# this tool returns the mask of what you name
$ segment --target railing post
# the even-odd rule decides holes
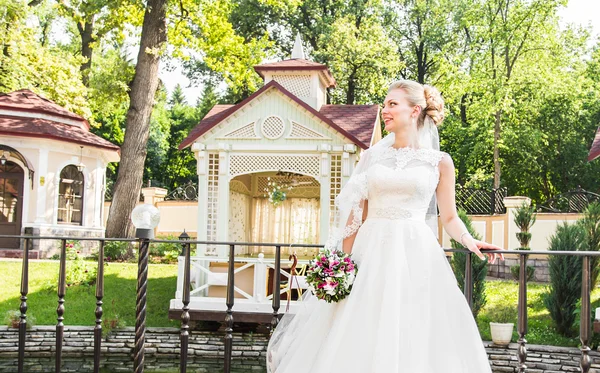
[[[472,261],[472,252],[466,253],[465,267],[464,290],[465,299],[466,298],[470,308],[473,309],[473,284]]]
[[[278,311],[280,307],[280,292],[279,294],[280,287],[281,255],[281,246],[277,244],[275,254],[274,272],[273,281],[273,292],[272,290],[273,296],[272,305],[273,311],[271,325],[271,334],[277,326],[279,320],[278,315]]]
[[[591,317],[590,310],[590,289],[591,285],[590,283],[591,279],[590,272],[590,256],[583,256],[582,281],[581,305],[580,320],[580,332],[581,350],[580,367],[582,373],[588,373],[591,366],[591,358],[589,354],[590,349],[589,345],[590,333],[590,321]]]
[[[229,253],[228,271],[227,294],[227,298],[226,302],[227,308],[225,320],[226,324],[225,345],[225,356],[224,373],[230,373],[231,371],[232,350],[233,330],[233,313],[232,308],[234,304],[234,288],[235,268],[234,264],[235,246],[231,243]]]
[[[32,238],[28,237],[24,239],[21,284],[20,293],[21,293],[19,334],[18,353],[18,373],[24,373],[24,356],[25,348],[26,330],[27,320],[26,313],[27,309],[28,279],[28,257],[32,242]]]
[[[101,343],[102,339],[102,319],[103,311],[102,307],[103,303],[104,287],[104,249],[105,241],[101,240],[99,244],[98,265],[95,295],[97,299],[95,313],[96,317],[94,331],[94,373],[100,373],[100,368]]]
[[[64,334],[64,308],[66,288],[66,246],[67,242],[66,239],[62,239],[61,242],[60,263],[59,268],[59,275],[57,292],[58,298],[57,316],[56,337],[56,348],[55,371],[57,373],[61,372],[62,358],[62,350]]]
[[[495,211],[495,207],[496,203],[495,204],[496,198],[496,189],[492,188],[490,194],[490,215],[494,215]]]
[[[146,297],[147,289],[148,267],[148,260],[149,238],[145,237],[140,237],[139,242],[138,275],[137,280],[136,315],[135,336],[134,361],[134,373],[144,373],[144,353],[146,321]]]
[[[186,373],[187,367],[187,360],[189,337],[189,326],[190,316],[189,312],[190,294],[190,245],[188,241],[189,237],[185,231],[178,238],[183,241],[182,246],[182,254],[184,257],[182,300],[183,305],[181,318],[182,322],[180,337],[180,373]]]
[[[519,285],[518,308],[518,332],[519,336],[518,343],[518,373],[524,373],[527,368],[526,362],[527,352],[526,345],[527,341],[525,338],[527,331],[528,322],[527,317],[527,261],[528,255],[524,254],[520,254],[519,259],[520,264],[519,273]]]

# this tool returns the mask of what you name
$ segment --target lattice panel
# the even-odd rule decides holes
[[[238,180],[232,180],[230,183],[230,190],[233,191],[243,194],[247,195],[251,195],[251,192],[243,182]]]
[[[273,75],[273,79],[280,84],[287,90],[293,94],[298,97],[310,97],[311,93],[310,87],[311,87],[311,75]]]
[[[291,190],[285,189],[288,198],[320,198],[320,183],[312,177],[306,176],[301,176],[293,178],[300,183],[306,182],[311,184],[301,184],[294,186]],[[255,197],[264,197],[265,193],[264,191],[268,186],[269,181],[267,176],[261,176],[257,178],[257,190]],[[282,176],[270,176],[270,179],[281,185],[285,185],[290,183],[290,179]]]
[[[299,183],[310,182],[310,184],[300,184],[295,188],[304,187],[321,187],[317,180],[312,177],[306,176],[301,176],[299,177],[294,177],[293,179],[297,180]],[[257,183],[258,183],[257,187],[259,192],[263,191],[268,185],[268,176],[259,176]],[[275,182],[279,184],[286,184],[290,183],[290,178],[283,176],[270,176],[270,180]]]
[[[288,171],[312,176],[318,178],[320,171],[320,158],[317,156],[296,156],[274,155],[230,155],[230,175],[233,176],[251,173],[269,171]]]
[[[219,163],[219,158],[218,154],[210,153],[208,160],[209,163],[207,176],[208,178],[208,186],[207,195],[208,199],[207,204],[207,241],[217,241],[217,222],[218,200],[218,185]],[[216,246],[212,245],[208,245],[206,255],[216,255]]]
[[[339,215],[337,210],[335,206],[335,197],[339,194],[341,190],[342,176],[342,154],[336,154],[332,155],[331,154],[330,171],[330,224],[332,227],[336,227],[338,222]]]
[[[319,133],[299,124],[295,122],[292,122],[292,129],[289,138],[306,139],[323,139],[327,137]]]
[[[261,129],[263,135],[269,139],[276,139],[282,136],[285,129],[285,124],[282,118],[275,116],[270,116],[265,119],[262,124]]]
[[[256,138],[258,137],[254,131],[254,127],[255,123],[253,122],[249,124],[248,124],[237,129],[224,135],[223,137],[230,138]]]

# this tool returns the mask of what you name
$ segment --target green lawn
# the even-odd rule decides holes
[[[135,326],[135,310],[137,265],[129,263],[109,263],[105,270],[104,318],[109,318],[116,314],[125,321],[127,326]],[[35,316],[37,325],[56,325],[57,296],[54,291],[45,290],[50,282],[56,278],[58,270],[58,262],[46,261],[30,261],[30,279],[28,301],[28,315]],[[147,302],[147,326],[155,327],[178,326],[180,322],[167,320],[169,301],[175,296],[177,265],[150,264]],[[549,315],[542,302],[542,294],[546,288],[546,284],[530,283],[528,287],[528,332],[526,336],[528,343],[561,346],[579,346],[579,340],[577,336],[570,338],[562,336],[556,332]],[[94,325],[95,295],[95,287],[78,286],[67,288],[64,321],[65,325]],[[488,301],[478,317],[477,321],[483,340],[491,340],[487,310],[501,303],[517,304],[518,286],[515,281],[488,281],[486,291]],[[19,309],[21,261],[0,261],[0,272],[2,276],[0,283],[0,317],[12,309]],[[592,294],[592,310],[600,306],[600,289],[595,289]],[[517,342],[516,324],[512,342]]]
[[[127,263],[109,263],[105,268],[105,296],[103,300],[104,318],[111,318],[116,314],[129,326],[135,326],[135,316],[137,264]],[[57,277],[59,265],[57,261],[30,261],[30,276],[27,314],[35,317],[37,325],[56,325],[57,292],[46,290],[47,285]],[[176,287],[177,265],[150,264],[148,273],[147,304],[147,318],[146,325],[152,327],[178,326],[179,322],[168,320],[169,299],[174,298]],[[65,302],[64,325],[94,325],[96,304],[95,287],[76,286],[67,288]],[[21,261],[0,261],[0,315],[3,320],[6,311],[19,308]]]

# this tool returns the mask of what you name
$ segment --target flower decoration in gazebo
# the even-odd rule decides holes
[[[285,201],[287,197],[286,190],[291,190],[293,186],[289,185],[284,185],[280,184],[268,177],[267,180],[268,180],[267,187],[264,189],[265,195],[263,196],[268,197],[269,202],[276,206]]]

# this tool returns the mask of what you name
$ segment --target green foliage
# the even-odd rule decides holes
[[[25,1],[0,0],[0,92],[9,92],[22,89],[29,89],[50,99],[69,110],[89,118],[91,114],[89,106],[85,99],[85,88],[82,83],[79,68],[80,59],[59,48],[42,45],[36,36],[41,32],[40,26],[26,20],[35,15]]]
[[[586,242],[585,251],[600,251],[600,203],[594,202],[589,204],[583,214],[583,217],[578,222],[585,233],[585,240]],[[600,257],[590,257],[591,279],[591,287],[594,288],[598,285],[598,278],[600,271]]]
[[[578,301],[581,295],[581,281],[582,271],[581,258],[573,256],[560,256],[556,255],[549,258],[549,266],[550,284],[548,292],[544,295],[543,300],[546,307],[557,328],[558,332],[565,336],[570,336],[574,335],[573,326],[575,319],[575,312]],[[585,234],[578,224],[570,225],[566,223],[558,226],[556,232],[550,239],[549,251],[569,251],[582,250],[585,246]]]
[[[152,243],[150,246],[149,254],[157,256],[165,256],[165,253],[174,251],[177,252],[181,252],[181,244],[177,243],[157,242],[159,243]],[[166,240],[173,241],[178,240],[178,237],[174,235],[166,235],[164,236],[158,236],[157,239],[160,240]]]
[[[107,241],[105,243],[104,250],[106,261],[118,261],[127,260],[129,256],[129,243],[120,241]]]
[[[10,310],[5,313],[4,321],[5,325],[9,327],[18,327],[19,323],[20,323],[21,313],[19,310]],[[26,329],[30,329],[31,327],[35,325],[36,320],[34,316],[29,313],[26,320]]]
[[[513,279],[517,281],[519,281],[520,277],[520,264],[513,266],[510,267],[511,274]],[[528,282],[534,279],[535,267],[531,266],[526,266],[526,278]]]
[[[500,304],[489,309],[487,315],[492,322],[501,323],[516,323],[517,319],[517,309],[515,305],[511,304]]]
[[[531,233],[528,232],[534,224],[536,220],[535,208],[532,206],[530,206],[524,202],[520,207],[515,210],[514,222],[521,231],[516,234],[521,245],[521,249],[529,248],[529,243],[531,239]]]
[[[485,293],[485,289],[486,285],[485,280],[488,271],[487,266],[487,259],[483,260],[479,259],[476,255],[472,255],[471,259],[473,283],[473,303],[472,312],[476,318],[480,311],[485,305],[487,301]],[[465,270],[467,254],[463,252],[453,252],[451,260],[451,265],[460,288],[464,293],[465,277]],[[473,229],[471,221],[464,210],[458,210],[459,218],[463,221],[469,232],[475,239],[480,239],[479,234]],[[451,240],[451,247],[454,249],[464,249],[463,245],[454,240]]]

